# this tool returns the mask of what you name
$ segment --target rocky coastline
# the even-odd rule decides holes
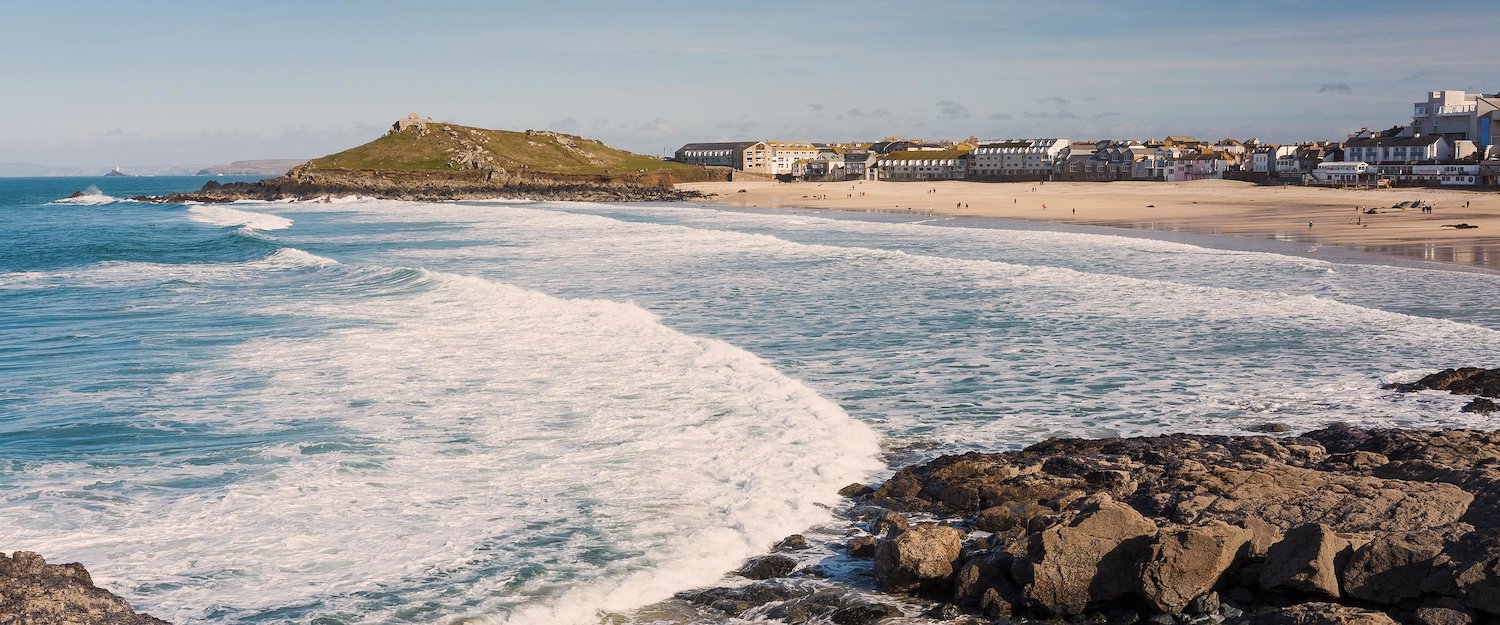
[[[887,621],[977,623],[1036,622],[1113,625],[1460,625],[1500,623],[1500,433],[1475,430],[1368,429],[1339,424],[1293,436],[1278,424],[1262,424],[1245,435],[1177,435],[1108,439],[1050,439],[1016,452],[949,455],[901,469],[880,485],[852,484],[839,493],[848,499],[822,553],[811,553],[803,536],[792,536],[737,572],[738,584],[681,593],[675,598],[711,617],[865,625]],[[1476,396],[1463,410],[1480,413],[1500,391],[1500,369],[1466,368],[1443,370],[1413,382],[1384,386],[1396,392],[1439,391]]]
[[[254,182],[219,183],[209,180],[199,191],[133,198],[137,200],[166,203],[225,203],[243,200],[266,201],[290,200],[311,201],[350,196],[409,201],[440,201],[498,199],[605,202],[681,201],[700,197],[697,192],[679,190],[645,175],[637,179],[602,176],[502,175],[492,172],[441,172],[325,170],[302,165],[283,176]]]
[[[679,592],[673,600],[642,609],[637,620],[679,622],[755,620],[793,624],[874,625],[885,622],[1017,623],[1040,622],[1086,625],[1467,625],[1500,623],[1500,432],[1465,429],[1373,429],[1338,424],[1291,436],[1282,427],[1258,426],[1244,436],[1183,434],[1109,439],[1055,438],[1012,452],[952,454],[902,468],[881,484],[852,484],[839,492],[846,500],[835,523],[779,541],[768,554],[750,559],[721,586]],[[95,587],[81,564],[48,565],[35,553],[0,556],[0,622],[162,624],[160,620],[133,612],[124,600]],[[1490,397],[1500,394],[1500,369],[1463,368],[1440,371],[1414,382],[1385,386],[1396,392],[1437,391]]]
[[[853,499],[842,557],[865,562],[876,594],[841,593],[804,582],[824,573],[778,553],[752,560],[739,574],[758,582],[679,594],[679,599],[731,616],[800,623],[821,619],[844,625],[877,623],[890,616],[913,615],[913,601],[929,619],[973,623],[1037,620],[1076,623],[1403,624],[1446,625],[1500,622],[1500,434],[1470,430],[1365,429],[1340,424],[1293,437],[1181,435],[1117,439],[1051,439],[1016,452],[954,454],[902,469],[878,487],[852,485],[842,494]]]

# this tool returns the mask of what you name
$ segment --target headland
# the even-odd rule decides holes
[[[238,200],[309,200],[350,195],[399,200],[432,201],[505,198],[572,201],[671,201],[696,197],[696,193],[673,188],[676,183],[728,180],[730,170],[665,161],[616,149],[592,139],[550,131],[512,131],[483,129],[425,119],[414,113],[392,125],[390,131],[372,142],[295,166],[284,175],[256,182],[220,184],[212,180],[198,191],[141,200],[173,202],[230,202]]]

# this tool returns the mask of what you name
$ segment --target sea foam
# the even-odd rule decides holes
[[[317,601],[320,613],[359,613],[361,623],[395,619],[391,600],[367,600],[373,593],[396,597],[404,613],[487,616],[523,623],[593,623],[599,610],[626,610],[712,578],[776,539],[827,518],[838,487],[877,471],[875,434],[831,402],[738,347],[673,331],[637,306],[597,300],[567,300],[481,279],[440,272],[337,265],[285,249],[232,275],[205,268],[192,281],[268,280],[261,265],[302,267],[297,276],[328,294],[264,299],[246,313],[306,319],[335,328],[321,336],[249,341],[202,371],[178,375],[154,397],[181,427],[222,426],[245,436],[300,439],[266,445],[236,464],[165,463],[85,471],[43,466],[25,476],[31,488],[66,493],[96,480],[144,486],[84,507],[66,503],[0,510],[0,530],[16,546],[89,563],[92,572],[154,614],[177,621],[253,620],[270,611]],[[185,490],[150,486],[171,483],[221,483],[221,487]]]
[[[188,211],[192,220],[207,224],[228,227],[238,226],[261,231],[286,229],[292,226],[293,220],[271,214],[246,211],[219,205],[199,204],[189,206]]]

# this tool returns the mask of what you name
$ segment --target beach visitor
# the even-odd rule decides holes
[[[1308,222],[1308,226],[1310,229],[1313,228],[1313,223],[1314,222],[1310,221]]]

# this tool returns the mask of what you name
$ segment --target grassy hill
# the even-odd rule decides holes
[[[547,131],[512,131],[483,129],[438,122],[423,122],[388,134],[363,145],[311,161],[308,169],[315,171],[388,172],[425,173],[461,178],[486,175],[491,172],[508,177],[603,180],[627,182],[673,183],[720,179],[723,175],[698,166],[665,161],[613,148],[591,139]]]

